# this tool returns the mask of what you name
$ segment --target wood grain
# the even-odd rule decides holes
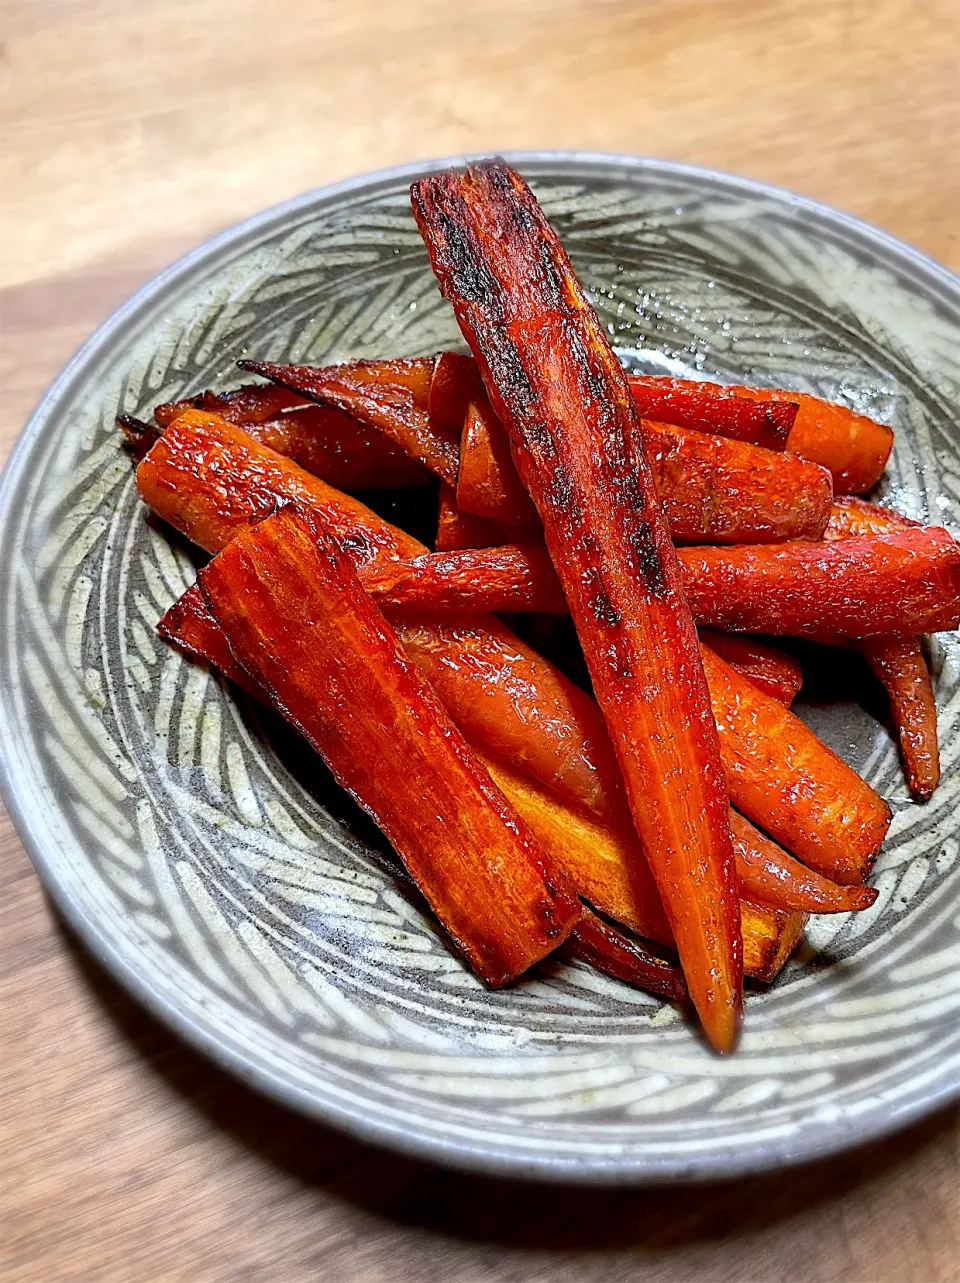
[[[384,164],[466,150],[572,146],[667,156],[775,181],[863,216],[959,269],[960,6],[953,0],[809,0],[805,3],[705,0],[502,0],[255,4],[250,0],[49,0],[0,3],[0,448],[5,454],[42,388],[93,326],[159,267],[211,231],[307,187]],[[265,1102],[181,1045],[124,995],[58,923],[6,818],[0,823],[2,980],[3,1278],[21,1283],[324,1279],[337,1283],[650,1279],[656,1283],[736,1283],[802,1274],[807,1283],[949,1283],[958,1276],[958,1114],[954,1111],[839,1160],[718,1187],[640,1192],[550,1189],[451,1174],[358,1144]]]

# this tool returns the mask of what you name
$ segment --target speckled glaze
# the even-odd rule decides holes
[[[453,315],[438,294],[407,203],[407,184],[430,165],[390,171],[317,192],[265,213],[203,246],[142,290],[92,338],[47,394],[22,436],[2,480],[4,662],[0,682],[0,749],[5,797],[47,888],[90,947],[159,1017],[241,1077],[295,1107],[373,1140],[465,1167],[552,1179],[629,1182],[731,1175],[818,1155],[884,1132],[952,1098],[960,1086],[960,840],[960,647],[956,633],[933,640],[945,780],[928,806],[910,804],[889,733],[856,704],[799,705],[804,717],[893,803],[896,818],[873,879],[881,894],[869,912],[811,920],[805,946],[772,988],[749,994],[742,1050],[728,1061],[713,1057],[671,1008],[576,963],[548,964],[507,992],[487,993],[453,956],[371,828],[339,796],[322,767],[274,719],[160,643],[153,626],[195,575],[193,552],[146,516],[112,422],[118,410],[143,415],[158,401],[237,383],[236,357],[316,363],[356,356],[413,355],[461,345]],[[960,527],[960,282],[907,247],[832,211],[744,181],[657,162],[587,155],[531,154],[512,157],[557,226],[622,358],[634,368],[796,387],[842,401],[894,425],[898,444],[879,496],[911,516]]]

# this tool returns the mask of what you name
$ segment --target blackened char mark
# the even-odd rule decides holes
[[[487,265],[483,247],[476,235],[468,207],[462,193],[460,176],[454,172],[448,171],[419,181],[410,187],[413,210],[422,234],[433,251],[431,256],[443,295],[455,303],[459,300],[490,310],[494,321],[503,321],[499,287]]]

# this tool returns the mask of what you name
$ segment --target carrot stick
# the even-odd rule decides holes
[[[893,433],[890,428],[844,407],[808,394],[785,390],[711,384],[690,380],[661,380],[681,389],[693,391],[708,389],[713,392],[752,400],[770,407],[788,402],[796,406],[795,419],[786,442],[787,451],[827,468],[832,474],[835,488],[838,494],[863,493],[871,489],[883,473],[893,445]]]
[[[696,620],[721,629],[827,637],[836,635],[856,639],[879,635],[953,630],[960,624],[960,544],[944,529],[918,527],[856,538],[732,548],[689,548],[680,550],[684,589]]]
[[[460,466],[457,485],[457,503],[461,509],[491,520],[537,533],[540,529],[540,519],[513,465],[508,436],[484,395],[468,406],[460,448]]]
[[[731,826],[741,895],[756,901],[805,913],[831,913],[863,910],[874,903],[878,893],[872,888],[860,885],[841,886],[802,864],[760,832],[736,811],[731,811]]]
[[[494,755],[468,736],[468,740],[496,783],[534,835],[551,863],[596,907],[647,938],[672,947],[673,938],[657,887],[645,861],[636,860],[637,837],[628,819],[602,821],[572,807],[553,792]],[[232,657],[225,635],[208,609],[199,584],[194,584],[165,615],[159,626],[160,634],[198,661],[212,664],[255,696],[269,704],[270,697]],[[781,948],[785,933],[793,934],[793,919],[770,905],[761,908],[744,902],[741,911],[745,974],[764,980],[772,979],[771,958],[784,961],[789,952]],[[418,656],[408,637],[404,649],[412,659]]]
[[[879,638],[861,643],[861,649],[877,678],[881,681],[889,697],[891,715],[897,734],[910,792],[918,801],[928,801],[933,794],[940,779],[940,765],[936,706],[930,674],[919,637]]]
[[[432,374],[427,403],[427,409],[430,420],[440,430],[459,434],[464,422],[469,405],[478,398],[484,396],[482,381],[475,362],[468,356],[450,352],[444,352],[437,355]]]
[[[634,375],[629,378],[629,386],[642,418],[751,443],[773,450],[783,450],[797,414],[797,406],[788,402],[760,404],[719,385],[667,378]]]
[[[424,386],[409,386],[410,380],[395,383],[386,381],[380,368],[388,362],[357,362],[327,367],[302,367],[244,360],[238,363],[241,368],[270,379],[311,400],[338,410],[382,432],[410,455],[450,484],[456,484],[459,460],[458,440],[460,431],[442,430],[432,421],[426,408],[429,392],[430,363]]]
[[[768,697],[707,648],[700,648],[717,723],[731,803],[807,865],[842,885],[862,882],[870,870],[890,822],[891,814],[888,805],[844,762],[778,701]]]
[[[158,406],[153,414],[163,429],[189,408],[214,413],[245,429],[250,436],[295,461],[333,486],[349,491],[427,485],[431,474],[387,436],[334,409],[309,404],[300,397],[277,385],[248,386],[223,394],[205,393],[189,400]]]
[[[712,629],[700,628],[700,639],[739,673],[767,694],[789,707],[800,690],[803,680],[802,668],[791,656],[752,637],[722,633]]]
[[[521,974],[564,940],[581,914],[577,898],[550,867],[535,839],[456,730],[434,694],[405,657],[393,631],[361,587],[349,557],[315,516],[284,510],[241,535],[199,574],[207,605],[227,636],[233,655],[271,695],[273,702],[324,758],[336,778],[383,830],[458,948],[487,985],[500,986]]]
[[[446,483],[441,482],[438,503],[438,523],[435,544],[437,553],[495,546],[513,542],[518,530],[461,510],[456,503],[456,492]]]
[[[600,710],[592,699],[511,634],[504,625],[488,616],[446,621],[425,618],[399,624],[406,650],[433,684],[467,739],[510,761],[517,770],[555,790],[561,799],[616,824],[623,811],[622,783]],[[138,466],[138,489],[156,513],[212,553],[284,502],[308,504],[332,526],[358,567],[423,553],[422,545],[391,526],[357,500],[341,494],[216,417],[194,411],[181,417],[153,447]],[[758,785],[743,809],[761,827],[779,837],[769,816],[775,814],[782,832],[800,832],[806,843],[837,842],[844,840],[836,803],[837,781],[830,771],[814,781],[809,773],[802,795],[772,783],[769,799]],[[738,732],[738,718],[729,718],[730,752],[744,755],[761,783],[771,771],[775,780],[789,780],[793,760],[776,740],[754,739],[749,718],[744,734]],[[736,698],[717,685],[712,698],[736,713]],[[803,851],[780,837],[799,856]]]
[[[539,513],[548,550],[561,578],[625,782],[630,807],[671,923],[692,999],[713,1047],[728,1052],[736,1042],[741,1010],[742,947],[736,907],[735,874],[716,732],[698,657],[695,631],[681,590],[679,570],[641,444],[639,417],[622,371],[554,233],[526,184],[501,162],[471,167],[465,177],[450,170],[412,185],[413,208],[436,274],[480,367],[489,399],[506,427],[520,476]]]
[[[407,611],[423,610],[450,614],[483,611],[561,614],[568,613],[567,601],[548,554],[542,546],[509,544],[498,547],[464,549],[422,556],[406,561],[374,566],[364,578],[365,587],[383,607],[394,606]]]
[[[586,962],[598,970],[648,992],[661,996],[682,1006],[689,1006],[689,995],[681,969],[648,951],[639,940],[633,939],[618,931],[586,909],[563,949],[567,955]]]
[[[939,783],[940,767],[936,706],[931,677],[919,636],[905,637],[880,637],[861,643],[859,648],[886,690],[910,792],[919,801],[929,800]],[[917,523],[895,511],[854,498],[835,503],[824,538],[841,539],[918,527]]]

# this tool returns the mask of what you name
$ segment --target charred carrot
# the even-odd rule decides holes
[[[721,629],[820,637],[839,636],[856,639],[885,634],[910,634],[955,629],[960,623],[960,545],[945,529],[916,527],[863,537],[807,543],[680,550],[684,589],[696,620]]]
[[[717,724],[731,802],[781,844],[811,868],[841,884],[861,882],[869,872],[891,821],[890,808],[871,787],[778,701],[764,694],[704,646],[702,656]]]
[[[573,805],[615,822],[623,810],[622,783],[602,717],[596,703],[539,655],[525,647],[502,624],[488,616],[445,622],[426,618],[400,625],[405,645],[470,741],[493,751]],[[423,546],[394,528],[357,500],[341,494],[221,420],[195,411],[181,417],[151,449],[138,468],[138,487],[155,512],[209,551],[218,551],[234,536],[285,502],[307,503],[334,528],[357,566],[422,554]],[[835,840],[837,782],[828,771],[814,784],[808,774],[805,793],[794,796],[787,787],[773,788],[769,800],[760,787],[754,789],[751,819],[772,833],[765,808],[771,807],[782,830],[801,832],[808,844]],[[729,717],[730,751],[744,756],[761,781],[772,771],[776,779],[789,780],[793,759],[775,740],[754,739],[749,719],[742,734],[737,716]],[[714,701],[729,699],[731,714],[736,713],[736,700],[719,685],[712,693]]]
[[[478,398],[484,396],[482,381],[475,363],[471,357],[451,352],[443,352],[437,356],[432,373],[426,409],[431,421],[439,430],[459,434],[464,422],[469,405]]]
[[[782,404],[796,405],[795,418],[786,441],[786,451],[828,468],[832,475],[835,488],[838,494],[864,493],[872,488],[882,475],[893,445],[893,433],[890,428],[845,407],[808,394],[785,390],[728,385],[708,384],[691,380],[654,380],[693,393],[698,391],[751,400],[770,407]]]
[[[872,669],[885,688],[890,702],[891,717],[896,729],[910,792],[917,800],[926,801],[933,795],[940,778],[940,765],[936,706],[929,669],[918,637],[878,638],[861,643],[861,648]]]
[[[841,886],[802,864],[760,832],[736,811],[731,811],[731,826],[741,895],[755,901],[805,913],[828,913],[858,911],[869,907],[877,897],[876,889],[860,885]]]
[[[165,428],[188,408],[213,413],[243,428],[255,439],[295,461],[310,472],[338,488],[349,491],[427,485],[431,473],[385,435],[337,410],[310,404],[284,388],[274,385],[244,387],[222,395],[208,392],[187,401],[158,406],[154,412],[158,423]]]
[[[892,720],[896,730],[909,789],[916,800],[929,801],[940,779],[937,713],[931,677],[919,637],[876,637],[860,644],[859,648],[887,692]],[[892,510],[860,500],[846,499],[835,504],[825,535],[826,539],[841,539],[918,527],[918,523]]]
[[[800,690],[803,680],[802,670],[797,661],[782,651],[752,637],[722,633],[712,629],[701,628],[699,632],[701,640],[738,672],[767,694],[789,707]]]
[[[579,922],[566,943],[563,950],[567,955],[585,962],[602,972],[641,989],[684,1006],[689,1005],[689,995],[681,969],[652,953],[639,941],[617,930],[586,909]]]
[[[299,503],[322,517],[350,547],[359,566],[369,561],[417,556],[426,550],[418,541],[380,519],[361,502],[336,490],[218,416],[192,409],[174,421],[140,461],[136,476],[137,489],[148,506],[206,552],[217,553],[242,529],[265,519],[282,503]]]
[[[713,384],[667,378],[634,375],[629,378],[629,386],[642,418],[751,443],[773,450],[783,450],[797,416],[797,405],[788,401],[763,404],[739,395],[733,390]]]
[[[388,382],[380,369],[386,362],[355,362],[327,367],[305,367],[244,360],[239,363],[242,369],[261,375],[311,400],[341,411],[382,432],[411,456],[450,484],[456,484],[459,461],[459,430],[442,430],[431,420],[427,408],[432,361],[422,389],[410,386],[408,381]]]
[[[558,795],[483,748],[468,740],[496,783],[530,829],[553,865],[596,907],[647,938],[672,947],[673,939],[657,888],[646,862],[636,859],[637,836],[628,819],[601,821],[561,800]],[[233,658],[222,629],[208,610],[199,584],[193,585],[161,620],[160,633],[196,660],[213,665],[269,704],[270,697]],[[744,901],[741,906],[745,975],[770,981],[796,941],[796,915],[785,914],[772,905],[758,906]],[[414,658],[416,652],[407,644],[404,649]],[[609,813],[616,805],[615,801],[604,808]],[[790,937],[790,949],[783,943]]]
[[[481,396],[469,406],[465,417],[460,449],[460,466],[457,485],[457,503],[461,509],[494,521],[535,532],[540,528],[539,517],[515,469],[506,432],[485,397]]]
[[[232,654],[271,695],[275,704],[324,758],[335,776],[384,831],[450,936],[477,974],[490,986],[504,985],[561,944],[579,918],[579,902],[548,863],[535,839],[456,730],[434,694],[405,657],[392,629],[361,587],[350,559],[316,517],[286,510],[241,535],[200,573],[200,583],[209,607],[228,639]]]
[[[463,511],[457,506],[455,490],[441,481],[438,504],[438,520],[435,546],[437,553],[494,546],[512,543],[517,533],[515,529]]]
[[[500,162],[471,167],[464,177],[451,170],[420,181],[411,188],[413,208],[436,275],[478,363],[492,405],[507,429],[518,470],[543,522],[546,545],[561,579],[624,777],[629,804],[671,923],[692,999],[712,1044],[721,1052],[733,1049],[740,1020],[742,956],[725,791],[714,724],[675,556],[640,440],[640,421],[626,379],[552,229],[523,179]]]

